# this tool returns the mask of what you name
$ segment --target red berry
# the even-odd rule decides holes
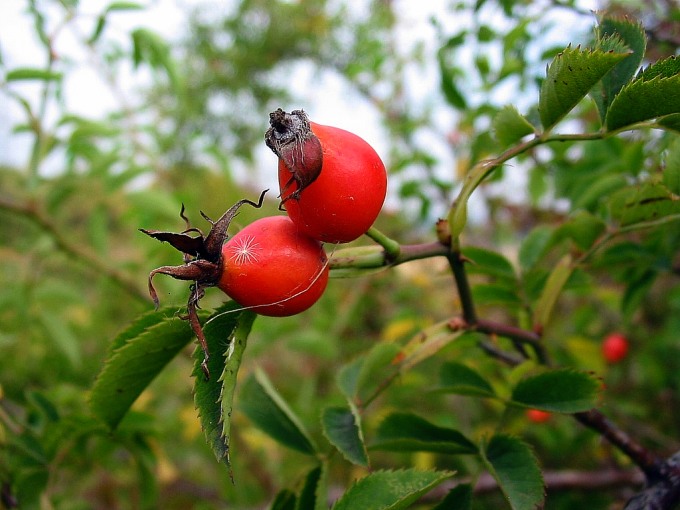
[[[222,248],[223,270],[217,286],[242,306],[251,308],[259,314],[271,316],[290,316],[308,309],[321,297],[327,285],[329,274],[326,254],[319,242],[301,233],[293,222],[286,216],[264,217],[250,224],[227,241]]]
[[[526,411],[526,415],[529,420],[535,423],[543,423],[549,421],[551,417],[551,413],[549,412],[536,409],[529,409]]]
[[[602,353],[606,362],[613,364],[620,362],[627,357],[629,349],[629,343],[626,337],[620,333],[612,333],[606,336],[602,344]]]
[[[386,195],[387,175],[383,162],[373,148],[359,136],[341,129],[309,122],[304,112],[294,111],[290,114],[278,110],[269,116],[272,127],[266,134],[267,145],[279,156],[279,181],[282,201],[290,217],[303,233],[324,242],[337,243],[349,242],[363,235],[372,225],[380,212]]]

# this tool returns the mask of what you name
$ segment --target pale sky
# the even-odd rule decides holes
[[[302,105],[317,122],[335,125],[355,132],[369,141],[379,153],[385,153],[387,145],[377,112],[341,79],[331,73],[314,74],[315,70],[303,65],[300,69],[296,90],[306,90],[302,95],[307,103]],[[399,17],[399,41],[406,47],[419,40],[424,42],[426,55],[432,55],[431,61],[425,66],[414,66],[408,76],[408,92],[418,105],[442,100],[439,94],[439,75],[434,59],[438,43],[430,18],[435,15],[447,34],[471,21],[451,14],[447,9],[448,0],[397,0],[394,5]],[[118,101],[103,84],[89,57],[65,29],[58,39],[57,50],[78,63],[77,70],[68,74],[63,90],[68,109],[73,113],[95,119],[119,107]],[[205,0],[139,0],[148,8],[138,11],[118,12],[111,16],[105,37],[113,38],[126,48],[130,47],[130,32],[137,27],[148,27],[172,42],[182,37],[184,14],[190,6],[205,3]],[[46,58],[31,27],[32,19],[25,12],[24,0],[0,0],[0,47],[6,68],[42,67]],[[30,136],[11,134],[12,126],[24,117],[18,104],[0,95],[0,151],[0,162],[20,167],[26,164],[30,150]],[[84,34],[91,33],[97,16],[112,0],[81,0],[79,10],[89,15],[79,17],[77,28]],[[433,140],[429,146],[440,162],[439,175],[449,179],[456,160],[444,140]],[[562,11],[559,26],[562,34],[580,33],[595,21],[567,15]],[[147,81],[144,68],[125,72],[117,77],[127,94]],[[435,129],[446,134],[455,121],[455,111],[443,106],[435,119]],[[21,82],[19,91],[35,103],[39,94],[39,85]],[[594,10],[596,6],[593,0],[582,0],[582,10]],[[508,102],[522,106],[522,98],[508,98]],[[216,5],[231,5],[231,0],[220,2],[212,1]],[[54,160],[54,165],[46,164],[48,171],[51,165],[58,171],[59,162]],[[526,104],[533,104],[537,98],[524,98]],[[263,145],[261,157],[270,157]],[[52,27],[60,17],[55,16],[50,19]],[[357,9],[367,4],[356,2]],[[554,33],[547,37],[560,37]],[[265,187],[274,184],[265,182]]]

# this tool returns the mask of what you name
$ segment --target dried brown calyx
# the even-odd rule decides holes
[[[300,195],[304,189],[317,179],[322,169],[323,159],[323,153],[320,141],[312,131],[309,120],[305,112],[301,110],[294,110],[290,113],[285,112],[280,108],[270,114],[270,126],[265,135],[265,141],[267,145],[280,159],[291,173],[291,177],[281,189],[282,204],[291,199],[299,199]],[[294,181],[297,185],[297,189],[292,193],[284,197],[285,192]]]
[[[228,238],[227,229],[242,205],[247,204],[257,208],[261,208],[267,189],[261,193],[257,203],[246,199],[241,200],[228,209],[217,221],[213,221],[201,211],[201,215],[211,224],[211,229],[207,235],[203,234],[200,229],[191,227],[189,221],[184,214],[184,205],[179,215],[185,222],[187,227],[184,231],[177,233],[154,230],[139,229],[144,233],[163,242],[167,242],[183,254],[184,264],[179,266],[162,266],[151,271],[148,278],[149,292],[157,309],[160,303],[152,281],[155,274],[164,274],[180,280],[192,281],[187,307],[187,315],[181,318],[188,320],[197,337],[204,354],[204,359],[201,366],[206,378],[210,377],[207,363],[209,359],[209,349],[197,313],[200,299],[204,296],[206,287],[215,286],[219,281],[223,268],[222,246]]]

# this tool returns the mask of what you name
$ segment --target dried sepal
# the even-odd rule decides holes
[[[303,190],[318,178],[323,166],[323,151],[320,141],[312,131],[309,120],[305,112],[301,110],[294,110],[290,113],[285,112],[280,108],[270,114],[270,126],[265,135],[266,145],[276,154],[291,173],[291,177],[281,190],[282,204],[291,199],[298,199]],[[297,189],[286,197],[282,196],[294,181],[297,185]]]
[[[204,243],[204,239],[202,234],[196,237],[192,237],[185,232],[177,233],[162,231],[142,229],[138,229],[142,232],[162,242],[167,242],[176,249],[181,252],[192,257],[199,258],[205,258]]]
[[[159,297],[153,285],[153,279],[156,274],[164,274],[179,280],[192,281],[187,307],[187,314],[181,318],[188,320],[204,353],[204,359],[201,365],[207,380],[210,376],[207,364],[209,357],[208,347],[197,312],[200,300],[205,295],[205,288],[214,286],[218,283],[223,269],[222,246],[228,238],[228,227],[242,205],[248,204],[256,208],[261,208],[267,189],[261,193],[257,203],[247,199],[241,200],[228,209],[217,221],[213,221],[201,211],[201,215],[211,224],[211,231],[205,236],[198,228],[192,228],[188,219],[184,213],[184,204],[179,215],[185,222],[187,228],[182,232],[177,233],[154,230],[140,229],[140,231],[162,242],[167,242],[183,254],[184,265],[172,266],[162,266],[150,272],[148,278],[148,289],[155,306],[159,307]],[[199,234],[193,237],[188,233]]]
[[[256,208],[260,208],[263,203],[264,197],[268,189],[262,192],[257,203],[247,199],[243,199],[239,201],[226,211],[217,221],[213,221],[202,212],[201,214],[207,221],[211,223],[212,227],[210,231],[204,240],[204,248],[208,255],[207,259],[213,261],[218,261],[221,257],[222,246],[228,237],[227,230],[232,220],[237,214],[240,207],[246,204],[250,205]]]

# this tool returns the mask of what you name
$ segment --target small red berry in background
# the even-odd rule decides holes
[[[238,303],[262,315],[282,317],[297,314],[311,307],[322,295],[328,282],[329,272],[326,255],[320,242],[302,234],[293,222],[287,216],[274,216],[259,219],[245,227],[222,246],[223,269],[217,286]]]
[[[531,422],[538,423],[544,423],[551,419],[551,413],[549,412],[536,409],[529,409],[525,412],[527,417]]]
[[[602,344],[602,354],[606,362],[612,364],[618,363],[627,357],[629,349],[629,343],[626,337],[621,333],[612,333],[606,336]]]

